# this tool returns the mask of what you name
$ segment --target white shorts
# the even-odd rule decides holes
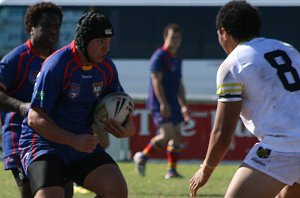
[[[290,185],[296,182],[300,183],[300,152],[289,153],[291,152],[279,152],[272,150],[266,148],[257,143],[251,149],[244,160],[244,163],[270,176],[278,180],[283,183]]]

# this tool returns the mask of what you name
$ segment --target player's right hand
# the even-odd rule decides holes
[[[78,151],[83,152],[90,153],[94,151],[98,143],[99,143],[97,137],[93,136],[95,135],[87,134],[82,134],[80,135],[75,135],[74,139],[72,141],[72,147]]]
[[[210,174],[206,174],[203,172],[203,168],[200,168],[193,176],[190,180],[190,187],[189,185],[190,191],[190,197],[194,198],[195,197],[196,197],[198,189],[206,184],[210,177]]]
[[[171,110],[169,106],[169,105],[160,104],[160,112],[162,116],[166,118],[170,116],[171,114]]]

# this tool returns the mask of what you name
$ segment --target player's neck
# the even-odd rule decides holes
[[[46,58],[52,53],[52,49],[48,48],[46,48],[42,46],[37,43],[35,43],[31,41],[32,47],[34,48],[41,58],[45,59]]]
[[[167,50],[168,52],[174,56],[175,56],[177,52],[177,48],[172,47],[168,45],[164,45],[163,48]]]

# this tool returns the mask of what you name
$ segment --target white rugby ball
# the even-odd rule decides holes
[[[134,107],[134,103],[132,99],[127,93],[121,92],[115,92],[117,93],[112,93],[105,96],[101,99],[99,101],[96,105],[94,111],[94,123],[99,127],[103,127],[103,125],[109,117],[114,119],[122,125],[124,126],[127,122],[130,114],[133,111]]]

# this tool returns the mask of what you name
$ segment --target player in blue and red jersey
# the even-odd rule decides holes
[[[66,177],[102,197],[127,197],[127,184],[120,170],[114,161],[105,151],[92,131],[93,123],[93,110],[98,100],[109,93],[123,91],[118,78],[118,74],[115,65],[107,55],[113,34],[113,29],[109,19],[97,12],[89,12],[79,19],[74,41],[51,55],[44,63],[38,77],[32,98],[29,112],[23,123],[23,128],[20,141],[22,164],[29,178],[34,197],[54,197],[58,198],[64,196],[63,181]],[[128,137],[134,133],[134,126],[131,120],[124,126],[110,118],[105,125],[105,129],[117,137]]]
[[[168,168],[165,177],[166,179],[180,177],[176,169],[177,162],[181,149],[181,144],[182,138],[180,132],[180,125],[183,121],[188,122],[190,118],[185,98],[185,92],[182,80],[182,60],[177,55],[177,50],[181,43],[181,28],[176,24],[173,23],[166,26],[163,32],[164,42],[163,46],[155,51],[151,58],[150,70],[151,70],[150,92],[148,100],[148,107],[152,114],[154,123],[157,128],[159,128],[159,134],[151,139],[148,145],[144,148],[143,152],[137,152],[134,157],[134,159],[138,173],[143,176],[145,175],[145,168],[146,162],[154,151],[158,150],[167,145],[167,152]]]
[[[26,32],[31,36],[25,43],[18,46],[3,57],[0,63],[0,102],[2,129],[4,168],[7,170],[11,170],[20,189],[21,197],[32,197],[28,179],[25,175],[21,165],[18,147],[22,121],[28,109],[37,75],[45,58],[51,54],[53,49],[59,38],[59,32],[63,16],[61,8],[52,3],[41,2],[33,5],[28,8],[25,17],[25,22]]]

